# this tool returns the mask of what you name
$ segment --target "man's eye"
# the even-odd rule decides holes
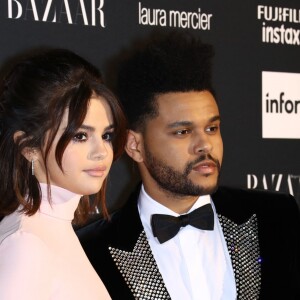
[[[207,127],[206,132],[213,133],[217,131],[218,131],[219,127],[220,126],[213,125],[215,126],[211,126]]]
[[[108,132],[104,134],[103,133],[102,138],[104,140],[110,142],[112,141],[114,136],[114,132]]]
[[[182,130],[177,130],[175,133],[175,135],[185,135],[190,133],[191,131],[192,130],[184,129]]]
[[[83,142],[87,140],[87,133],[83,132],[80,132],[76,134],[73,138],[74,141],[79,142]]]

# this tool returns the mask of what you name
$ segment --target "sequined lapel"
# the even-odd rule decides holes
[[[110,254],[119,270],[133,294],[135,299],[156,299],[158,300],[171,299],[166,288],[152,253],[144,231],[142,231],[136,243],[132,252],[130,252],[111,247],[109,247]]]
[[[261,284],[261,262],[258,237],[257,217],[254,213],[249,220],[242,224],[238,225],[222,215],[218,215],[220,223],[221,224],[231,259],[235,275],[238,299],[259,299],[259,296]]]

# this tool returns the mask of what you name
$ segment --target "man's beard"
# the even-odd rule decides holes
[[[172,167],[166,164],[162,161],[154,157],[145,145],[145,164],[147,169],[150,174],[161,188],[175,196],[199,196],[204,195],[211,194],[217,189],[220,173],[220,164],[219,160],[214,158],[209,154],[201,155],[195,160],[186,164],[183,172],[177,171]],[[216,165],[218,173],[218,176],[215,184],[211,186],[207,187],[201,186],[201,182],[198,184],[193,183],[188,177],[192,170],[195,165],[205,160],[209,160],[213,161]]]

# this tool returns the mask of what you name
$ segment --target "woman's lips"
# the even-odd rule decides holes
[[[107,168],[104,166],[100,166],[102,167],[98,167],[84,170],[84,172],[86,172],[89,176],[96,177],[102,177],[104,175]]]

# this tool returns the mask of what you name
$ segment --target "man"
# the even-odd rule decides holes
[[[222,159],[223,147],[220,129],[220,116],[211,82],[211,67],[212,47],[186,34],[173,33],[164,37],[158,37],[138,50],[124,63],[119,75],[119,95],[129,119],[130,128],[125,152],[137,163],[141,175],[142,183],[122,209],[114,214],[110,221],[94,223],[79,231],[81,242],[91,262],[106,286],[113,299],[171,299],[176,300],[203,299],[299,299],[299,257],[300,221],[298,208],[294,199],[290,196],[272,193],[217,187]]]

